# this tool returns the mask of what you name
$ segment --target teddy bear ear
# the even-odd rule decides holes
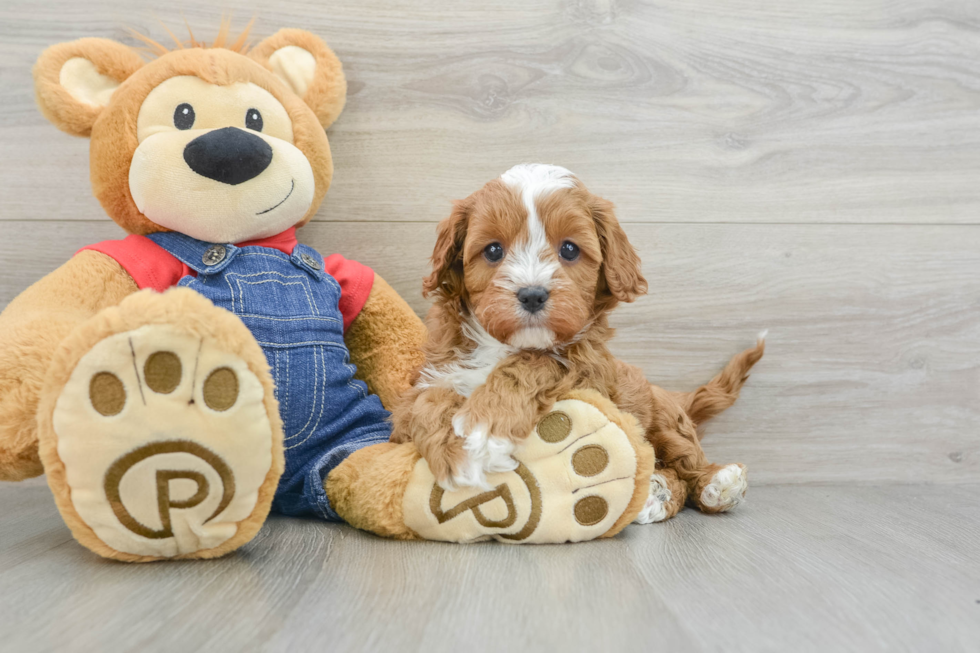
[[[94,123],[119,85],[143,65],[143,60],[130,48],[113,40],[98,38],[84,38],[50,47],[40,55],[33,70],[37,103],[45,117],[61,130],[77,136],[89,136]]]
[[[321,39],[306,31],[297,29],[284,29],[262,41],[250,51],[248,55],[271,70],[280,78],[314,111],[322,126],[326,128],[336,120],[345,105],[347,87],[341,63],[334,53]]]

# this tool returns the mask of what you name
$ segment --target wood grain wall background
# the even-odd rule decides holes
[[[254,14],[258,38],[285,26],[306,28],[325,38],[343,60],[350,87],[347,109],[329,132],[337,171],[328,199],[301,238],[326,253],[337,251],[373,266],[422,313],[427,306],[418,292],[437,223],[450,204],[519,161],[553,162],[573,169],[595,192],[612,199],[643,259],[652,292],[616,314],[618,354],[643,366],[651,380],[679,390],[701,383],[763,328],[770,329],[769,348],[736,406],[709,426],[706,449],[717,460],[747,462],[755,483],[906,482],[962,483],[977,480],[980,467],[980,16],[976,0],[825,0],[800,4],[774,0],[667,0],[329,1],[151,3],[116,0],[29,2],[1,0],[0,19],[0,306],[85,244],[122,235],[90,195],[86,141],[64,135],[45,122],[34,105],[29,67],[46,45],[87,36],[105,36],[135,45],[127,26],[162,40],[167,35],[156,19],[179,31],[184,14],[199,37],[212,37],[223,13],[234,11],[236,28]]]

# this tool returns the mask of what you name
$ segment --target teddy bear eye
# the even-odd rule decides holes
[[[195,113],[193,108],[190,104],[182,103],[175,110],[173,120],[175,127],[180,130],[186,130],[191,128],[195,121]]]
[[[251,107],[246,114],[245,126],[249,129],[261,132],[263,128],[263,120],[259,111]]]

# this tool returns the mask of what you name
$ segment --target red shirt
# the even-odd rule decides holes
[[[194,271],[147,237],[138,235],[130,235],[121,240],[109,240],[85,247],[78,251],[92,250],[105,254],[120,264],[133,279],[140,289],[150,288],[160,292],[176,285],[182,277],[189,275],[196,276]],[[339,308],[342,314],[345,331],[361,311],[373,287],[374,273],[372,269],[360,263],[346,259],[337,253],[324,258],[324,271],[337,281],[341,289]],[[298,243],[294,227],[275,236],[241,243],[238,247],[253,246],[271,247],[290,255]]]

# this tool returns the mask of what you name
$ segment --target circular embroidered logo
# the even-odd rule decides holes
[[[444,523],[470,510],[479,524],[488,528],[507,528],[514,525],[518,516],[511,489],[505,484],[500,484],[494,489],[474,496],[446,510],[441,507],[445,491],[435,483],[430,494],[430,510],[440,524]],[[501,538],[518,541],[526,539],[533,534],[541,520],[542,510],[541,492],[537,479],[523,463],[519,463],[515,471],[527,490],[530,500],[530,510],[527,521],[517,533],[497,534]],[[507,516],[500,520],[491,520],[484,516],[480,506],[500,498],[508,510]]]
[[[149,443],[130,452],[117,459],[107,470],[104,479],[104,489],[113,512],[121,524],[133,533],[151,539],[164,539],[174,536],[171,518],[171,510],[193,508],[205,501],[211,493],[210,483],[204,474],[195,470],[157,469],[155,475],[156,506],[159,513],[161,529],[153,529],[139,522],[124,505],[120,490],[123,478],[129,470],[139,463],[153,456],[178,453],[189,454],[201,460],[217,473],[222,485],[220,503],[204,523],[209,522],[220,514],[232,501],[235,491],[234,476],[229,466],[214,452],[199,444],[184,440],[169,440]],[[170,497],[170,483],[175,480],[189,480],[196,484],[196,491],[188,498],[175,500]]]

